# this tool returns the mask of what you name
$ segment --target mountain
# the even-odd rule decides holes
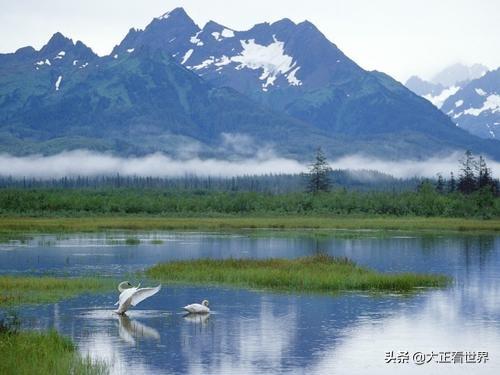
[[[469,148],[476,140],[471,139],[431,106],[411,93],[390,77],[378,72],[367,72],[350,59],[334,44],[329,41],[312,23],[305,21],[297,24],[286,18],[277,22],[259,24],[246,31],[236,31],[210,20],[203,28],[198,27],[181,7],[154,19],[144,30],[131,30],[122,42],[111,53],[119,55],[142,45],[160,48],[174,57],[176,61],[218,87],[230,87],[275,110],[283,111],[295,118],[312,125],[331,136],[347,136],[364,142],[374,140],[388,145],[375,147],[376,152],[383,153],[382,149],[390,149],[391,155],[397,155],[402,150],[412,156],[421,156],[443,147],[447,149],[456,148],[458,143]],[[436,149],[431,145],[439,143]],[[495,148],[489,144],[486,149]],[[446,146],[449,141],[454,145]],[[369,152],[373,152],[374,148],[370,147]]]
[[[458,63],[446,68],[439,72],[429,81],[424,80],[417,76],[410,77],[404,85],[418,95],[423,97],[428,100],[438,108],[441,108],[445,101],[472,80],[481,77],[488,71],[487,67],[481,64],[475,64],[468,66]]]
[[[193,151],[202,156],[227,157],[235,152],[251,155],[263,148],[300,159],[307,159],[316,147],[323,146],[330,156],[358,153],[393,158],[426,158],[433,154],[469,149],[500,159],[500,148],[497,141],[479,139],[458,128],[431,104],[383,73],[366,71],[346,56],[312,24],[306,21],[297,24],[287,19],[270,24],[259,24],[246,31],[236,31],[211,21],[200,29],[180,7],[155,19],[143,30],[132,29],[109,56],[99,57],[81,42],[74,43],[57,32],[39,52],[28,46],[12,54],[0,55],[0,150],[15,154],[52,153],[66,149],[85,148],[111,151],[122,154],[142,154],[159,151],[177,155]]]
[[[446,100],[442,107],[443,112],[447,113],[457,125],[480,137],[496,139],[500,138],[500,68],[471,81],[457,92]]]
[[[219,86],[230,86],[256,99],[276,103],[263,93],[291,89],[290,93],[297,92],[296,88],[307,89],[322,89],[326,81],[342,81],[347,77],[364,75],[363,71],[330,42],[310,23],[306,21],[297,25],[286,19],[271,24],[265,23],[257,25],[247,31],[235,31],[210,20],[201,30],[181,7],[153,20],[143,31],[131,29],[122,42],[114,48],[112,54],[122,54],[131,49],[144,45],[160,48],[172,56],[181,64]],[[335,64],[323,64],[326,61]]]
[[[230,88],[216,88],[175,62],[170,56],[159,50],[146,47],[140,47],[121,57],[110,57],[98,59],[84,67],[71,64],[65,67],[52,63],[41,66],[25,73],[24,80],[34,87],[30,96],[18,107],[21,101],[14,97],[10,101],[6,95],[1,103],[2,145],[10,152],[16,153],[20,144],[25,153],[38,152],[59,152],[66,148],[89,148],[103,151],[111,150],[124,154],[142,154],[160,151],[177,155],[195,150],[203,155],[224,154],[226,150],[221,147],[235,147],[230,140],[238,135],[233,124],[237,124],[237,131],[259,140],[275,139],[273,143],[287,156],[289,149],[295,153],[302,152],[304,147],[310,151],[318,143],[334,146],[336,142],[329,139],[307,124],[261,107],[243,95]],[[305,132],[311,136],[305,140],[301,139]],[[45,73],[41,69],[52,70]]]
[[[428,100],[450,117],[457,126],[481,138],[500,139],[500,113],[498,92],[500,92],[500,74],[496,71],[488,72],[488,68],[480,64],[475,64],[471,66],[467,66],[460,64],[455,64],[445,69],[434,76],[431,81],[426,81],[414,75],[404,84],[412,91]]]
[[[75,43],[57,32],[39,52],[30,47],[21,48],[12,54],[0,54],[0,105],[2,118],[10,113],[22,109],[26,101],[34,99],[37,95],[41,95],[51,88],[55,87],[61,72],[66,71],[77,71],[86,67],[98,59],[92,50],[79,41]]]
[[[424,80],[417,76],[412,76],[406,81],[405,86],[416,94],[420,96],[424,96],[428,95],[435,96],[439,95],[445,88],[443,85]]]
[[[481,77],[488,71],[487,67],[481,64],[475,64],[468,66],[460,63],[456,63],[446,68],[434,75],[431,81],[444,87],[450,87],[458,84],[462,82],[467,82]]]

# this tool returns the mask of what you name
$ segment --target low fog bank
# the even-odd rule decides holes
[[[109,175],[167,177],[183,177],[187,175],[223,177],[250,175],[277,174],[299,174],[308,170],[308,164],[291,159],[268,154],[262,154],[255,157],[233,160],[191,158],[186,160],[174,159],[161,153],[157,153],[141,157],[122,157],[82,150],[77,150],[49,156],[36,155],[19,157],[4,154],[0,156],[0,176],[19,178],[25,177],[36,178],[56,178],[76,176],[92,176]],[[372,158],[359,155],[353,155],[340,158],[330,162],[332,169],[361,170],[376,170],[399,178],[422,177],[434,177],[440,172],[446,179],[451,171],[457,174],[459,167],[459,160],[463,155],[456,153],[446,157],[432,158],[422,161],[408,160],[392,161]],[[500,175],[500,163],[487,161],[495,176]],[[359,173],[360,178],[367,174]]]
[[[161,153],[157,153],[141,157],[120,157],[109,154],[97,153],[84,150],[77,150],[49,156],[34,155],[30,156],[18,157],[7,155],[0,155],[0,176],[47,178],[55,178],[75,176],[87,176],[110,175],[164,177],[183,177],[187,175],[229,177],[247,175],[260,175],[274,173],[282,173],[297,174],[305,171],[306,167],[295,160],[272,156],[259,156],[255,158],[239,159],[235,161],[212,159],[193,158],[184,160],[174,159]]]
[[[353,155],[347,156],[334,160],[329,164],[335,169],[343,169],[355,171],[358,170],[374,170],[385,173],[397,178],[426,177],[430,178],[435,177],[439,174],[442,174],[444,178],[449,178],[451,172],[455,173],[455,177],[459,174],[460,166],[460,161],[465,155],[457,152],[446,156],[434,157],[424,160],[383,160],[360,155]],[[492,171],[494,176],[500,175],[500,163],[486,159],[488,166]],[[364,174],[360,172],[356,174],[361,178]]]

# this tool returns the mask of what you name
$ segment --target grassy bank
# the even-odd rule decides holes
[[[500,219],[491,220],[452,218],[415,217],[365,217],[347,216],[313,217],[309,216],[267,217],[221,217],[217,218],[201,217],[191,217],[187,218],[171,217],[109,216],[109,217],[34,218],[28,217],[0,217],[0,238],[13,237],[17,234],[29,232],[48,232],[52,233],[67,232],[92,232],[113,230],[232,230],[248,228],[256,229],[347,229],[402,230],[406,231],[423,230],[469,231],[483,231],[496,232],[500,231]]]
[[[252,288],[289,291],[332,292],[347,290],[367,290],[382,291],[386,290],[401,291],[407,291],[417,287],[433,287],[446,285],[450,280],[445,276],[409,273],[399,274],[385,274],[357,266],[355,263],[344,258],[334,258],[327,255],[318,255],[296,259],[268,259],[264,260],[242,259],[215,260],[209,259],[174,262],[159,264],[147,270],[145,275],[165,283],[177,283],[225,285]]]
[[[114,288],[116,283],[113,279],[84,277],[80,278],[29,277],[15,276],[0,276],[0,307],[31,303],[48,303],[86,293],[93,293],[110,290]]]
[[[50,331],[42,333],[38,332],[28,332],[13,330],[0,325],[0,351],[2,358],[0,361],[0,373],[5,375],[14,374],[38,374],[42,375],[63,374],[104,374],[108,372],[105,364],[94,362],[87,358],[82,358],[77,352],[75,347],[70,340],[61,336],[56,331]]]

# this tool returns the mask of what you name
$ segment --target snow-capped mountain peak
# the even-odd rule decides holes
[[[454,122],[459,126],[475,134],[485,138],[500,138],[500,69],[498,69],[487,73],[479,78],[472,80],[443,103],[442,110],[451,117]]]
[[[160,16],[155,18],[155,20],[166,20],[170,18],[172,20],[170,21],[178,22],[178,21],[183,19],[187,19],[191,20],[187,13],[185,11],[182,7],[177,7],[172,10],[165,13]]]
[[[119,46],[115,47],[111,56],[123,54],[127,50],[145,45],[161,49],[169,54],[178,62],[202,77],[219,85],[230,86],[251,96],[257,92],[267,92],[279,89],[293,89],[305,86],[312,88],[319,88],[345,71],[357,66],[350,60],[311,23],[306,21],[297,24],[287,18],[271,23],[257,24],[248,30],[238,31],[210,20],[201,28],[192,21],[182,8],[177,8],[153,20],[143,31],[131,30]]]

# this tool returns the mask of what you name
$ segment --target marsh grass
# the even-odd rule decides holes
[[[439,231],[462,232],[500,232],[500,220],[486,220],[457,218],[411,217],[327,216],[293,216],[271,217],[236,216],[232,217],[183,217],[133,216],[107,217],[98,217],[39,218],[29,217],[0,217],[0,242],[16,238],[27,233],[64,233],[87,232],[103,232],[115,230],[129,230],[133,231],[150,230],[219,230],[262,229],[283,230],[289,229],[298,230],[356,230],[369,229],[383,231],[420,231],[435,232]]]
[[[135,237],[128,237],[127,239],[126,237],[125,244],[128,245],[136,245],[140,244],[141,240]]]
[[[116,284],[115,280],[108,278],[90,277],[68,278],[60,278],[44,276],[38,277],[8,276],[0,276],[0,307],[22,304],[39,303],[48,303],[75,296],[81,294],[102,292],[112,290]]]
[[[59,335],[55,330],[44,332],[21,331],[4,326],[0,321],[0,352],[2,356],[0,363],[0,374],[38,374],[42,375],[63,374],[105,374],[109,372],[106,363],[93,361],[89,358],[82,358],[78,353],[73,343],[68,339]]]
[[[226,259],[222,260],[206,259],[165,263],[156,265],[146,271],[146,276],[165,282],[178,283],[224,285],[262,289],[290,291],[303,291],[327,293],[352,290],[393,291],[409,291],[419,287],[438,287],[445,286],[451,281],[447,276],[426,274],[405,273],[395,274],[380,273],[369,269],[357,266],[354,262],[345,258],[337,258],[324,254],[294,259]]]

